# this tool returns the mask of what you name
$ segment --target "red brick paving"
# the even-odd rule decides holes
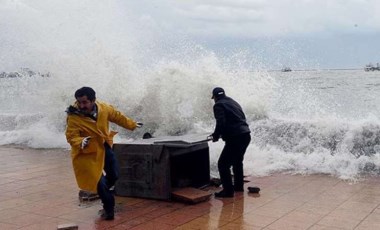
[[[258,178],[250,178],[250,182],[246,186],[258,186],[262,189],[259,196],[245,192],[236,193],[235,198],[218,199],[212,198],[208,201],[193,205],[184,204],[176,202],[151,200],[125,197],[117,197],[117,201],[120,211],[116,213],[114,221],[102,221],[97,213],[101,206],[99,201],[80,203],[78,197],[78,190],[73,173],[69,152],[61,149],[38,150],[13,146],[0,146],[0,230],[14,229],[33,230],[56,229],[59,224],[76,223],[80,230],[105,229],[164,229],[264,229],[268,230],[287,229],[307,229],[311,230],[330,229],[380,229],[380,177],[373,177],[356,183],[352,183],[324,175],[316,175],[306,176],[281,174]]]

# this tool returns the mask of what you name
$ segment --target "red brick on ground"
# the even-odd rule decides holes
[[[102,221],[97,213],[101,208],[100,200],[80,203],[78,197],[78,190],[73,173],[70,156],[68,150],[56,149],[31,149],[14,146],[0,146],[0,230],[7,230],[17,229],[26,230],[45,230],[56,229],[60,225],[70,223],[76,223],[80,230],[107,229],[251,229],[275,230],[280,229],[306,229],[310,230],[325,229],[339,229],[374,230],[380,229],[380,177],[370,177],[356,183],[345,181],[327,175],[316,175],[304,176],[300,175],[278,174],[261,178],[253,177],[247,178],[250,182],[245,184],[245,190],[249,186],[257,186],[261,188],[260,194],[253,194],[246,192],[237,192],[234,198],[216,199],[212,196],[209,200],[192,205],[171,201],[161,201],[137,198],[121,197],[116,198],[118,210],[113,221]]]

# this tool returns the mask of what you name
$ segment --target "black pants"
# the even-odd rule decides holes
[[[246,133],[240,135],[229,138],[225,140],[225,145],[219,158],[218,163],[218,168],[222,185],[224,190],[230,192],[234,191],[232,183],[231,171],[230,169],[232,165],[234,176],[234,186],[240,188],[238,187],[243,187],[243,165],[244,155],[249,144],[251,139],[250,133]]]
[[[113,186],[118,178],[119,174],[119,170],[117,161],[112,150],[109,145],[105,143],[104,145],[105,147],[105,157],[104,170],[106,174],[106,176],[102,175],[98,183],[97,187],[97,191],[100,198],[103,204],[103,209],[104,209],[106,213],[110,214],[114,212],[115,200],[114,196],[112,191],[108,189]]]

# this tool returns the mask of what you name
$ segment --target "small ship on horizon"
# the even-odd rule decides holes
[[[378,62],[375,67],[372,63],[368,64],[367,64],[364,69],[366,72],[373,71],[380,71],[380,65]]]

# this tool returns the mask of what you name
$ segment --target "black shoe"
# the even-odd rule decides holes
[[[248,187],[249,194],[250,193],[259,193],[260,192],[260,188],[258,187]]]
[[[105,220],[114,220],[114,214],[109,214],[105,213],[101,215],[101,218]]]
[[[224,190],[223,190],[219,192],[217,192],[215,193],[215,197],[223,198],[224,197],[234,197],[234,192],[232,191],[233,192],[228,192]]]
[[[114,218],[114,212],[108,213],[103,210],[105,209],[99,211],[100,214],[101,212],[101,218],[105,220],[113,220]]]

